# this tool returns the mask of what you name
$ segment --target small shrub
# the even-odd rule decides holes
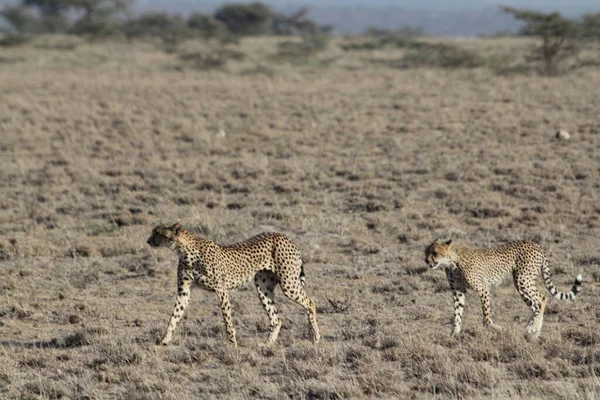
[[[111,343],[113,342],[100,345],[97,351],[100,356],[91,362],[90,367],[96,367],[107,364],[116,366],[127,365],[133,365],[141,363],[143,357],[137,346],[123,343]]]
[[[179,56],[180,60],[184,61],[188,65],[199,70],[207,70],[223,68],[229,60],[241,60],[245,58],[245,54],[239,51],[225,48],[209,51],[185,53]]]
[[[49,36],[41,37],[41,40],[36,40],[34,44],[33,44],[35,48],[47,50],[72,51],[76,49],[80,41],[72,36],[59,36],[55,38]]]
[[[331,307],[331,312],[334,313],[344,313],[348,311],[351,307],[351,299],[349,299],[347,295],[343,300],[328,298],[328,301]]]
[[[318,32],[303,34],[300,41],[286,41],[279,43],[278,49],[277,58],[287,60],[295,60],[308,58],[327,48],[329,41],[329,37],[328,33]]]
[[[13,47],[20,46],[29,42],[32,40],[32,37],[28,35],[17,33],[5,34],[0,40],[0,47]]]
[[[229,31],[237,35],[256,35],[268,33],[269,27],[269,21],[271,16],[271,12],[269,8],[260,2],[254,2],[249,4],[237,3],[223,4],[215,13],[215,19],[219,21],[225,25]]]
[[[187,26],[193,33],[198,35],[202,38],[207,39],[220,37],[224,37],[227,32],[227,28],[225,24],[208,15],[199,13],[194,13],[187,19]]]
[[[386,46],[391,46],[399,48],[405,48],[410,46],[413,44],[416,37],[423,36],[424,32],[421,28],[406,27],[396,30],[373,28],[369,28],[365,33],[366,36],[376,39],[380,46],[381,47]]]
[[[241,72],[242,75],[264,75],[268,77],[272,77],[275,75],[275,71],[271,68],[263,64],[258,64],[254,66],[254,67],[246,69]],[[282,219],[282,217],[278,217],[276,216],[272,218],[278,219]]]
[[[438,43],[433,44],[417,42],[409,47],[409,49],[405,54],[400,61],[400,66],[405,68],[416,67],[459,68],[476,68],[484,65],[483,59],[477,54],[471,51],[452,44]]]

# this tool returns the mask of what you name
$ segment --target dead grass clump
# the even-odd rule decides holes
[[[112,221],[108,221],[103,219],[99,219],[91,221],[82,228],[81,229],[89,236],[98,236],[117,231],[120,227]]]
[[[52,339],[51,343],[56,346],[69,348],[89,345],[96,342],[98,338],[107,334],[108,330],[102,327],[96,327],[92,328],[86,328],[60,338],[56,338]]]
[[[1,294],[8,291],[12,291],[16,289],[17,285],[14,279],[7,277],[0,284],[0,294]]]
[[[339,400],[352,397],[351,394],[355,394],[351,389],[345,388],[341,385],[332,385],[328,382],[322,379],[314,379],[299,381],[288,386],[284,391],[287,396],[292,399],[303,399],[326,400]]]
[[[597,331],[593,331],[578,329],[570,329],[562,333],[562,337],[565,341],[573,343],[579,346],[585,347],[594,346],[600,344],[600,335]]]
[[[275,57],[276,60],[295,61],[306,59],[324,50],[328,47],[329,39],[329,35],[325,33],[311,33],[309,34],[303,34],[300,40],[292,41],[284,41],[279,43],[278,47],[278,51]]]
[[[466,49],[454,44],[446,43],[434,43],[415,41],[410,44],[401,59],[389,61],[378,61],[394,68],[417,68],[421,67],[455,69],[456,68],[475,68],[485,66],[485,60],[478,54],[471,50]]]
[[[488,208],[484,207],[484,208],[471,209],[469,211],[472,217],[477,218],[483,219],[494,218],[505,217],[510,216],[510,212],[499,208]]]
[[[19,361],[19,365],[21,366],[33,368],[38,369],[42,368],[46,368],[48,365],[48,361],[43,355],[39,354],[40,355],[35,355]]]
[[[500,384],[502,380],[502,375],[499,369],[491,366],[485,362],[482,362],[474,364],[457,366],[456,379],[459,383],[468,385],[472,387],[480,390],[484,393],[489,394],[491,390]]]
[[[0,242],[0,261],[4,261],[9,260],[13,258],[17,255],[17,250],[15,246],[16,242],[14,239],[7,242],[9,243],[4,242]]]
[[[33,311],[18,305],[13,305],[5,309],[0,310],[0,317],[6,317],[18,319],[25,319],[30,317],[33,315]]]
[[[40,396],[40,398],[55,399],[62,399],[71,397],[71,392],[65,387],[64,383],[50,380],[41,379],[39,380],[26,382],[21,393],[22,398],[27,398],[32,395]]]
[[[382,334],[378,334],[371,337],[368,337],[363,340],[363,345],[372,349],[376,350],[383,351],[394,348],[399,346],[398,340],[394,335]]]
[[[517,379],[526,380],[538,379],[545,380],[549,380],[561,377],[562,375],[559,371],[554,368],[554,364],[550,363],[544,363],[540,361],[534,361],[528,360],[526,361],[520,360],[507,367],[507,370],[513,374]]]
[[[229,60],[243,60],[246,56],[246,54],[240,51],[227,48],[220,48],[220,49],[198,52],[181,53],[178,58],[185,63],[183,64],[198,70],[203,70],[220,69],[224,67]]]
[[[186,344],[188,345],[173,349],[168,349],[165,351],[166,359],[175,364],[186,364],[197,365],[205,363],[210,360],[210,349],[206,346],[199,346]],[[157,348],[158,352],[162,350],[161,348]]]
[[[349,346],[345,349],[343,359],[344,363],[351,369],[362,369],[369,366],[373,364],[374,360],[372,352],[363,346],[359,346],[353,345],[354,346]]]
[[[90,286],[98,283],[100,279],[100,275],[98,270],[93,270],[85,273],[80,272],[72,273],[69,279],[69,283],[74,287],[81,290],[86,289]]]
[[[141,363],[143,356],[138,346],[121,342],[101,342],[96,349],[96,351],[99,356],[91,361],[89,365],[92,368],[99,369],[103,369],[105,365],[115,366],[130,365],[136,365]]]
[[[32,36],[18,33],[10,34],[4,34],[0,39],[0,47],[12,47],[21,46],[31,41],[33,37]]]
[[[327,310],[327,312],[332,313],[344,313],[348,312],[351,308],[352,302],[352,300],[346,295],[343,300],[336,299],[330,298],[327,299],[329,303],[330,307]]]
[[[429,375],[433,373],[440,373],[444,371],[444,365],[441,361],[445,357],[441,357],[435,349],[431,345],[418,341],[420,342],[412,343],[399,360],[402,367],[406,369],[407,377],[414,378]]]

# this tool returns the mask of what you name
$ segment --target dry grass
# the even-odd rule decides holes
[[[0,398],[187,399],[206,397],[237,398],[595,398],[600,397],[600,340],[598,329],[600,294],[599,100],[600,74],[592,66],[558,79],[529,76],[497,76],[489,69],[393,69],[372,59],[400,57],[401,49],[344,52],[335,46],[298,64],[268,61],[278,45],[272,38],[243,41],[239,50],[247,55],[216,70],[205,71],[187,67],[177,54],[164,54],[150,44],[68,42],[68,47],[38,38],[25,46],[2,50],[0,91]],[[145,242],[154,224],[179,220],[195,232],[227,244],[266,230],[282,231],[298,243],[306,261],[308,291],[316,298],[324,341],[316,347],[309,343],[305,318],[300,308],[278,295],[283,325],[277,346],[261,348],[268,335],[268,321],[252,288],[231,294],[240,350],[228,348],[215,295],[193,290],[189,312],[174,336],[174,344],[157,353],[149,349],[164,328],[174,302],[176,260],[169,251],[151,251]],[[575,303],[550,302],[541,339],[532,344],[521,336],[529,312],[510,285],[498,287],[493,300],[495,321],[508,329],[503,336],[483,330],[477,297],[468,294],[464,336],[459,340],[449,338],[452,302],[443,272],[425,270],[423,247],[439,235],[482,247],[517,239],[535,239],[549,254],[555,283],[566,290],[577,273],[584,273],[584,289]],[[508,50],[507,39],[468,42],[468,48],[502,53]],[[553,136],[559,127],[573,134],[570,141],[557,141]]]

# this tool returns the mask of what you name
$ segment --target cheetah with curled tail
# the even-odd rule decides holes
[[[299,250],[290,239],[280,233],[262,233],[243,242],[223,246],[207,239],[200,238],[181,228],[179,222],[172,225],[162,225],[156,226],[147,242],[152,247],[167,247],[173,250],[179,255],[177,300],[165,334],[159,344],[166,345],[171,341],[173,332],[177,324],[182,317],[189,301],[191,284],[195,283],[203,288],[214,292],[218,295],[229,341],[237,349],[236,333],[232,321],[228,290],[242,286],[253,278],[262,304],[270,320],[271,331],[266,345],[272,345],[276,340],[282,323],[274,304],[274,289],[278,283],[285,296],[299,304],[306,310],[312,331],[314,344],[318,343],[320,336],[317,324],[315,303],[304,291],[305,277]]]
[[[491,249],[473,249],[466,247],[457,247],[452,244],[452,240],[442,241],[438,239],[426,248],[425,255],[425,262],[433,269],[444,265],[448,281],[453,292],[454,302],[454,326],[452,335],[456,336],[460,334],[462,326],[462,316],[465,300],[466,289],[471,288],[479,294],[482,306],[484,326],[500,330],[502,329],[494,324],[490,316],[490,285],[499,284],[506,275],[512,274],[515,287],[524,301],[533,311],[525,329],[526,334],[535,338],[539,336],[543,321],[543,315],[547,301],[546,297],[539,291],[535,284],[535,278],[541,273],[546,287],[553,297],[562,300],[573,300],[579,291],[582,281],[582,276],[578,274],[570,292],[564,293],[557,290],[551,280],[547,259],[542,249],[537,244],[526,241],[513,242]]]

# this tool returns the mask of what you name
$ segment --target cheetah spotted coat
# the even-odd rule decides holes
[[[299,251],[295,244],[284,235],[277,233],[263,233],[237,244],[223,246],[206,239],[200,238],[185,230],[178,224],[168,226],[162,225],[156,226],[147,242],[152,247],[169,247],[179,255],[177,300],[165,334],[159,344],[166,345],[171,341],[173,332],[177,324],[182,317],[189,302],[190,286],[194,283],[205,289],[213,291],[218,295],[228,337],[233,346],[237,347],[236,334],[232,321],[228,290],[244,285],[253,278],[261,302],[269,318],[271,331],[266,345],[272,345],[276,340],[282,323],[274,303],[274,290],[278,283],[285,296],[299,304],[306,310],[315,343],[319,341],[320,336],[316,318],[316,310],[314,301],[306,295],[304,288],[305,278]]]
[[[532,314],[526,326],[526,333],[534,337],[539,336],[543,321],[543,315],[547,301],[546,297],[539,291],[535,283],[537,276],[541,273],[546,287],[553,297],[563,300],[571,300],[575,298],[582,282],[582,276],[578,275],[570,292],[564,293],[557,290],[550,277],[547,259],[542,249],[537,244],[526,241],[513,242],[491,249],[473,249],[466,247],[454,247],[451,240],[446,241],[436,240],[425,250],[425,262],[433,269],[444,264],[448,281],[453,292],[454,302],[454,326],[452,334],[456,335],[460,334],[462,327],[462,316],[467,288],[474,290],[479,294],[482,306],[484,326],[500,330],[501,328],[494,324],[490,316],[490,286],[499,284],[505,276],[512,274],[514,284],[521,297],[532,310]]]

